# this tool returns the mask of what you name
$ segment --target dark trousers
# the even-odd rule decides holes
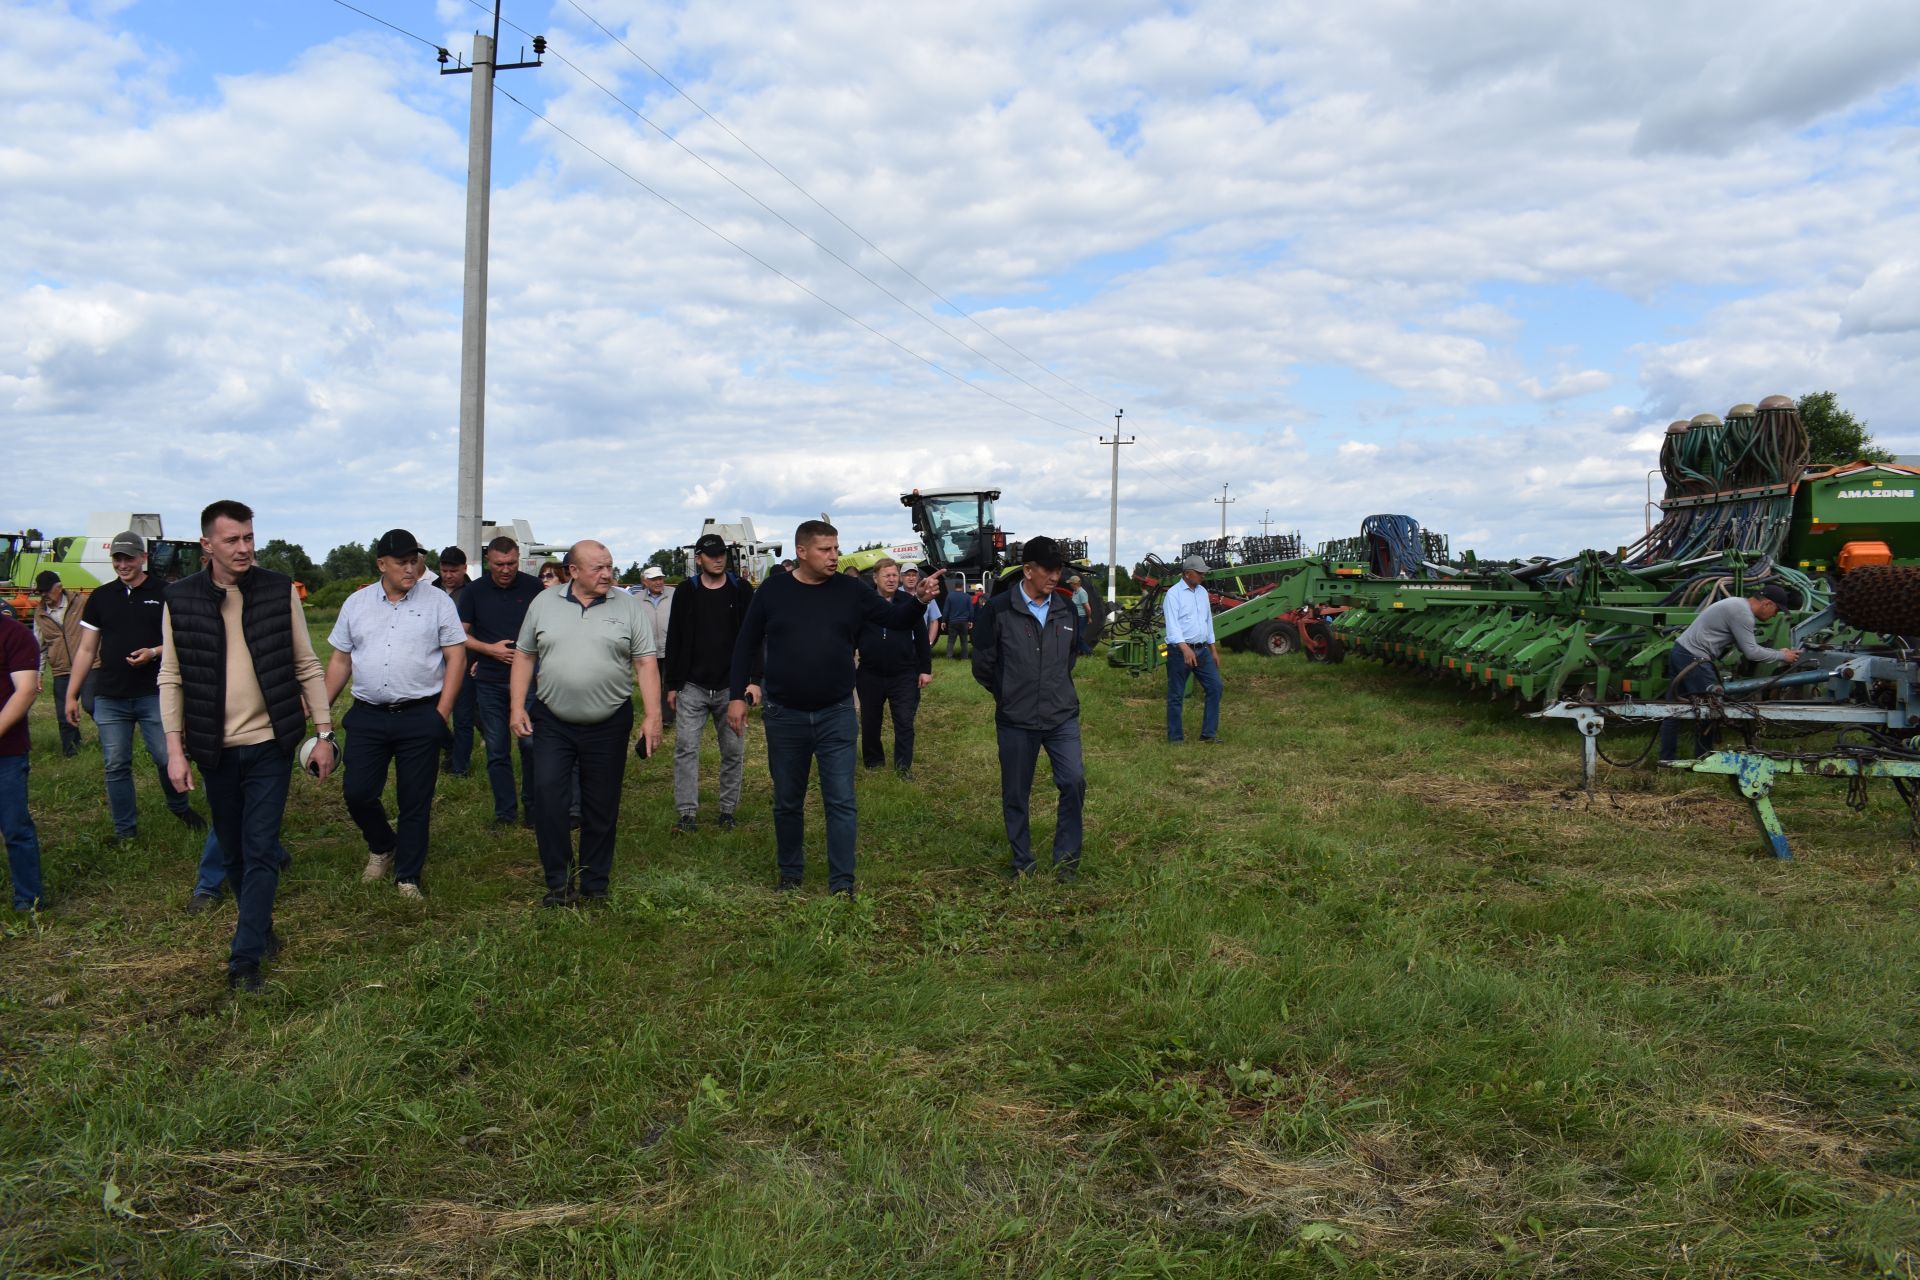
[[[946,634],[946,657],[951,659],[956,656],[955,650],[956,640],[958,644],[958,657],[964,659],[969,656],[970,636],[972,625],[970,622],[942,623]]]
[[[1717,674],[1714,665],[1676,644],[1668,653],[1667,674],[1670,688],[1661,692],[1661,700],[1701,695],[1711,690],[1717,684]],[[1682,717],[1671,717],[1662,721],[1659,733],[1658,760],[1663,763],[1674,760],[1677,755]],[[1703,755],[1711,750],[1716,735],[1711,725],[1696,721],[1695,756]]]
[[[883,713],[890,708],[894,731],[894,761],[896,769],[905,770],[911,768],[915,733],[914,724],[920,697],[918,674],[912,671],[891,675],[860,669],[856,676],[864,765],[878,768],[886,759],[881,736]]]
[[[292,753],[271,742],[222,750],[218,767],[201,769],[214,829],[226,858],[228,882],[234,891],[238,909],[229,962],[229,973],[240,973],[258,967],[272,932],[272,916],[281,864],[280,832],[293,769]]]
[[[533,709],[532,763],[535,788],[540,795],[557,796],[578,776],[580,788],[580,829],[578,859],[578,890],[587,896],[602,896],[608,892],[626,758],[632,741],[633,711],[630,701],[603,722],[576,725],[559,719],[536,698]],[[567,889],[575,873],[570,819],[565,806],[547,803],[532,806],[538,847],[548,890],[558,892]]]
[[[516,739],[510,729],[509,711],[510,699],[507,683],[476,682],[476,712],[485,746],[487,770],[494,803],[494,813],[497,820],[511,822],[518,816],[512,756]],[[530,742],[519,739],[521,782],[520,797],[529,816],[534,812]]]
[[[779,874],[782,881],[800,881],[804,871],[804,802],[812,765],[818,759],[821,795],[826,818],[830,891],[851,891],[855,882],[857,825],[854,773],[857,726],[851,698],[827,708],[810,712],[766,702],[761,720],[766,734]]]
[[[1212,739],[1217,735],[1224,684],[1218,668],[1213,646],[1194,646],[1195,663],[1189,668],[1178,645],[1169,645],[1167,657],[1167,729],[1169,741],[1178,742],[1184,739],[1183,718],[1184,703],[1189,673],[1198,680],[1204,690],[1205,698],[1201,736],[1205,739]]]
[[[65,717],[65,705],[72,678],[70,674],[53,677],[53,695],[60,743],[63,755],[70,756],[75,754],[82,742],[82,736],[79,728],[68,723]],[[88,716],[92,716],[94,701],[92,694],[93,675],[90,670],[82,681],[80,699],[83,710]]]
[[[427,855],[431,809],[447,730],[431,699],[394,711],[356,701],[341,721],[348,738],[343,793],[348,813],[360,830],[371,854],[395,854],[395,877],[397,882],[418,884]],[[391,763],[395,778],[398,827],[390,825],[382,797]]]
[[[1004,825],[1012,852],[1012,864],[1015,872],[1025,872],[1034,865],[1029,826],[1029,802],[1038,756],[1045,750],[1059,795],[1051,852],[1055,866],[1075,866],[1080,858],[1083,834],[1083,810],[1086,787],[1079,722],[1076,716],[1051,729],[1039,730],[997,725]]]
[[[463,680],[450,715],[451,737],[444,754],[444,770],[451,776],[466,776],[470,770],[477,709],[477,682],[470,672]]]

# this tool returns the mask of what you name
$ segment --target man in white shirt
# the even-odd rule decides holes
[[[325,677],[329,705],[350,680],[355,701],[342,720],[351,749],[346,755],[343,794],[348,811],[364,836],[370,854],[362,878],[370,883],[393,877],[403,898],[419,898],[429,839],[430,817],[442,752],[451,737],[449,722],[466,669],[465,633],[451,596],[422,578],[421,550],[410,531],[389,530],[374,545],[380,579],[347,597],[328,640],[333,649]],[[398,805],[398,829],[390,823],[381,797],[392,764]]]
[[[1167,727],[1169,743],[1184,741],[1183,710],[1189,673],[1199,680],[1206,697],[1200,741],[1216,742],[1224,684],[1217,662],[1210,596],[1202,582],[1208,568],[1203,558],[1194,554],[1183,559],[1181,581],[1166,592],[1162,607],[1167,649]]]

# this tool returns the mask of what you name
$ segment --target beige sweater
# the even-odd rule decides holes
[[[269,742],[275,737],[264,698],[242,630],[243,596],[237,588],[227,588],[221,610],[226,632],[226,704],[224,745],[237,747]],[[288,599],[292,611],[295,672],[309,717],[319,726],[331,726],[331,716],[325,690],[324,668],[316,656],[298,593],[290,589]],[[163,614],[163,654],[158,680],[163,726],[168,733],[184,732],[184,704],[179,666],[169,610]]]

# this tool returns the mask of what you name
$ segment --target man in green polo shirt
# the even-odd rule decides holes
[[[535,796],[555,796],[570,789],[577,768],[580,788],[580,832],[577,866],[566,805],[535,804],[535,831],[547,887],[543,906],[561,907],[607,899],[625,760],[633,723],[632,690],[637,682],[644,707],[641,734],[647,754],[659,746],[662,733],[658,660],[661,648],[646,609],[627,592],[614,590],[612,553],[596,540],[576,543],[569,553],[572,581],[541,593],[530,604],[518,636],[510,681],[509,703],[514,734],[530,740]],[[526,705],[529,688],[536,694],[531,710]]]

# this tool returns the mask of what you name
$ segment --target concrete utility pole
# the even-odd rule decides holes
[[[496,65],[496,53],[500,23],[500,0],[495,0],[492,35],[475,33],[471,66],[446,66],[451,56],[444,47],[437,52],[442,74],[472,74],[466,223],[456,524],[455,540],[476,564],[480,560],[484,469],[484,422],[493,92],[496,71],[538,66],[546,44],[544,36],[534,37],[535,61]]]
[[[1270,516],[1270,507],[1263,512],[1263,517],[1261,522],[1263,533],[1263,537],[1270,535],[1270,527],[1272,523]]]
[[[1109,559],[1106,595],[1107,604],[1110,608],[1117,592],[1117,496],[1119,449],[1123,444],[1132,444],[1136,442],[1136,437],[1120,438],[1119,426],[1124,413],[1122,408],[1115,413],[1116,435],[1110,440],[1101,437],[1100,444],[1112,446],[1112,475],[1110,495]]]
[[[1210,500],[1222,506],[1221,519],[1221,540],[1225,540],[1227,536],[1227,506],[1238,501],[1225,496],[1229,486],[1229,482],[1222,485],[1223,494],[1222,498]]]

